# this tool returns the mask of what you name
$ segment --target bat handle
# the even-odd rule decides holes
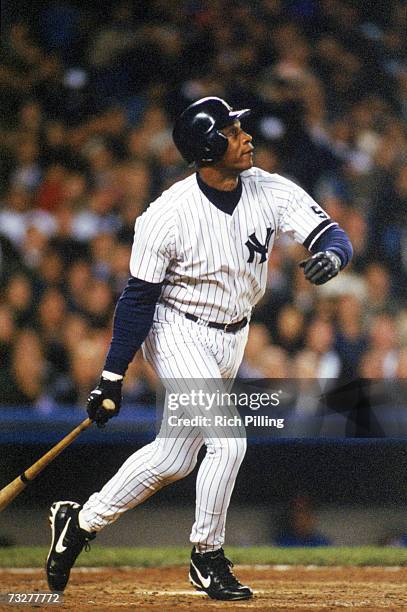
[[[86,418],[57,444],[53,447],[44,455],[24,472],[20,477],[24,481],[25,478],[28,482],[32,480],[55,458],[72,442],[78,437],[80,433],[89,427],[93,422],[90,418]]]
[[[115,402],[112,400],[107,398],[105,399],[104,399],[102,403],[102,407],[106,410],[111,411],[115,410],[116,406]]]

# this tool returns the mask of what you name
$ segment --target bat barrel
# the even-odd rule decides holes
[[[24,482],[20,475],[0,491],[0,511],[4,510],[15,498],[19,493],[25,489],[26,485],[29,481],[25,478],[26,482]]]

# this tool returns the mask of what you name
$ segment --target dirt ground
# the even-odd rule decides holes
[[[116,609],[144,611],[159,610],[166,612],[187,609],[191,612],[215,609],[234,610],[272,610],[289,611],[293,610],[316,611],[339,610],[346,608],[375,611],[384,609],[397,610],[407,610],[407,568],[335,568],[274,566],[237,566],[235,573],[242,582],[251,586],[255,593],[254,599],[246,602],[217,602],[193,590],[188,583],[186,568],[163,568],[157,569],[121,568],[74,569],[62,604],[50,606],[26,604],[22,606],[0,603],[0,611],[17,607],[21,609],[34,609],[43,608],[75,612],[92,609],[102,612]],[[1,569],[0,574],[0,592],[4,598],[4,593],[42,593],[47,591],[44,572],[39,570],[13,570]]]

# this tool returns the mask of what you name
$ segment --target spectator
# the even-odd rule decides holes
[[[59,250],[48,243],[48,246],[42,254],[37,270],[38,279],[38,283],[42,288],[49,287],[62,287],[64,280],[64,262]]]
[[[106,339],[98,335],[90,335],[88,338],[78,341],[72,354],[71,369],[71,393],[68,395],[69,403],[74,403],[84,405],[89,394],[89,386],[92,386],[92,382],[97,378],[97,373],[103,365],[104,355],[105,355],[107,338]]]
[[[92,279],[82,300],[82,311],[91,326],[102,329],[107,328],[112,318],[114,306],[112,292],[108,283],[102,280]]]
[[[280,534],[274,540],[275,545],[283,547],[304,547],[328,546],[332,544],[331,540],[319,532],[316,527],[317,521],[314,508],[310,496],[306,495],[299,495],[290,502],[286,511],[281,518]]]
[[[369,349],[374,352],[380,353],[382,365],[382,376],[389,378],[394,378],[397,365],[397,355],[399,342],[397,334],[396,321],[388,314],[381,314],[375,316],[372,320],[369,332]]]
[[[26,190],[31,193],[39,186],[41,178],[41,169],[38,162],[39,154],[39,147],[35,136],[27,135],[22,135],[16,145],[15,150],[15,166],[10,178],[10,182],[11,186]]]
[[[290,375],[290,367],[288,354],[284,349],[278,346],[268,346],[261,351],[258,358],[259,363],[260,377],[272,379],[277,378],[287,379]]]
[[[66,127],[61,120],[51,120],[45,124],[42,136],[40,160],[42,168],[47,168],[52,165],[57,165],[66,168],[70,168],[74,166],[75,162],[71,152],[67,143],[68,135]]]
[[[91,281],[92,277],[91,270],[91,264],[83,259],[79,259],[73,263],[67,271],[67,277],[66,296],[69,310],[73,312],[83,313],[84,305]]]
[[[337,314],[337,330],[335,346],[342,363],[341,377],[348,381],[356,378],[360,361],[362,356],[366,350],[368,342],[363,325],[363,308],[361,300],[353,295],[344,295],[338,299]]]
[[[39,406],[44,398],[44,392],[47,373],[47,366],[39,336],[32,330],[25,329],[19,332],[15,341],[11,358],[10,370],[1,370],[1,404],[27,406]]]
[[[364,272],[364,276],[366,284],[366,304],[365,306],[366,316],[370,318],[384,311],[396,313],[398,307],[394,296],[392,292],[391,279],[388,271],[384,265],[378,262],[371,262],[366,268]]]
[[[24,241],[21,249],[23,262],[27,268],[34,271],[39,267],[48,247],[48,238],[45,232],[40,229],[36,225],[32,224],[27,227]]]
[[[3,369],[8,370],[11,364],[11,354],[16,332],[16,326],[11,308],[7,305],[0,305],[0,361]]]
[[[117,194],[112,188],[100,188],[92,193],[89,200],[89,207],[77,212],[74,216],[72,224],[73,237],[83,242],[93,239],[98,233],[108,232],[106,233],[114,233],[120,228],[120,221],[115,211],[117,200]]]
[[[53,162],[47,169],[43,180],[37,192],[35,207],[52,213],[57,209],[62,199],[63,193],[63,184],[66,177],[66,171],[62,165]]]
[[[21,246],[25,237],[28,213],[31,207],[31,199],[28,191],[20,187],[14,187],[9,189],[4,203],[0,213],[0,230],[2,235],[6,237],[17,247]]]
[[[283,348],[291,354],[294,354],[303,348],[304,318],[303,313],[294,306],[289,304],[287,304],[280,309],[277,321],[277,341]]]
[[[97,278],[102,280],[106,280],[110,278],[111,272],[112,258],[114,253],[115,243],[115,237],[109,233],[101,233],[96,234],[90,243],[90,252],[93,265],[92,266],[92,275]]]
[[[45,356],[50,369],[49,376],[53,376],[59,372],[66,372],[68,369],[68,356],[64,349],[62,338],[62,332],[66,317],[66,303],[61,291],[56,288],[48,288],[42,296],[38,306],[37,317],[37,327],[43,342]]]
[[[110,282],[114,295],[118,298],[127,283],[129,274],[129,263],[131,247],[126,244],[120,243],[117,243],[112,257]]]
[[[33,324],[34,316],[34,292],[29,278],[24,273],[18,273],[10,279],[5,288],[5,302],[12,311],[14,320],[18,327],[25,327]]]
[[[0,235],[0,288],[4,285],[10,277],[14,275],[17,271],[21,269],[21,262],[19,254],[17,250],[9,239]]]
[[[261,378],[261,359],[260,357],[262,350],[266,349],[270,343],[270,338],[269,333],[265,325],[258,323],[250,325],[249,337],[246,346],[243,360],[239,370],[238,376],[242,378]]]
[[[307,327],[305,347],[310,350],[317,356],[318,361],[317,370],[317,377],[321,379],[336,379],[340,374],[342,365],[338,354],[334,348],[334,330],[332,324],[321,319],[316,319]]]

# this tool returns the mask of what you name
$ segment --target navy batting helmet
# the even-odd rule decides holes
[[[173,138],[176,146],[185,160],[189,163],[196,162],[218,162],[226,152],[228,145],[228,139],[219,131],[236,120],[246,116],[250,113],[250,109],[234,110],[222,99],[217,97],[205,97],[188,106],[176,120],[173,131]]]

